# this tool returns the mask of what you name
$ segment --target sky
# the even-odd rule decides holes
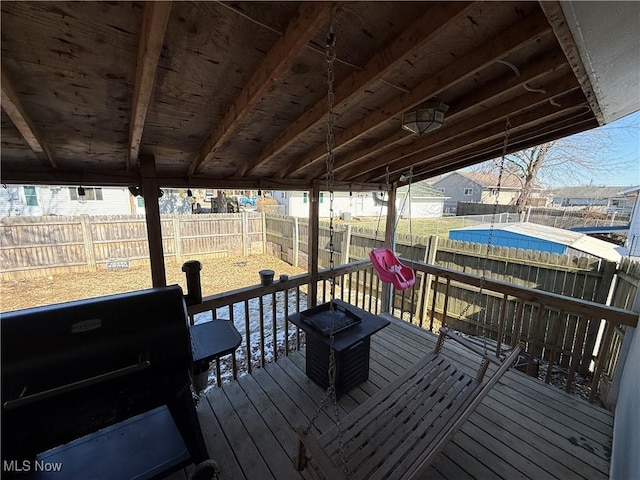
[[[617,150],[622,158],[629,161],[629,168],[618,172],[613,172],[605,178],[598,179],[596,183],[606,185],[616,186],[620,185],[625,186],[640,185],[640,112],[636,112],[597,129],[607,130],[617,144]]]
[[[588,184],[627,187],[640,185],[640,111],[617,120],[607,125],[576,134],[561,140],[566,145],[578,146],[565,149],[572,155],[589,155],[589,161],[603,166],[602,171],[579,175],[572,165],[570,174],[563,170],[559,170],[560,174],[545,174],[541,171],[539,175],[539,183],[547,187],[575,186]],[[485,168],[482,164],[464,170],[476,170]],[[495,162],[487,162],[488,166],[495,165]]]

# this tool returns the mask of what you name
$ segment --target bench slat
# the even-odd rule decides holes
[[[321,471],[327,479],[348,478],[352,480],[371,479],[409,479],[424,471],[495,384],[517,358],[521,350],[520,346],[516,347],[489,378],[482,382],[460,371],[438,352],[444,337],[458,339],[446,329],[441,329],[437,347],[389,384],[364,402],[342,420],[340,432],[335,426],[317,439],[310,434],[304,435],[301,428],[296,429],[301,441],[308,449],[312,460],[318,468],[313,472]],[[342,440],[348,473],[344,475],[339,445]],[[478,371],[483,373],[486,368],[487,357],[474,349],[483,358]]]

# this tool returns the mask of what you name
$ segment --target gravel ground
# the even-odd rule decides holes
[[[149,266],[136,266],[126,270],[109,270],[103,269],[93,272],[54,275],[47,277],[4,281],[0,281],[0,311],[7,311],[117,293],[151,288],[151,278]],[[274,269],[276,280],[282,272],[289,275],[304,274],[304,270],[290,265],[270,255],[253,255],[246,257],[230,257],[202,261],[201,282],[204,296],[261,283],[258,272],[263,269]],[[186,281],[180,265],[170,262],[166,264],[167,284],[179,283],[186,293]]]

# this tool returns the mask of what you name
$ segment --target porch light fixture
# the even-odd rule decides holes
[[[84,188],[81,186],[80,185],[77,189],[77,198],[79,203],[81,204],[85,204],[87,201],[86,193]]]
[[[402,128],[416,134],[420,135],[437,129],[441,127],[444,121],[444,114],[448,111],[449,107],[443,103],[436,100],[429,100],[415,109],[403,114],[402,121]]]
[[[191,205],[195,204],[196,200],[191,189],[188,189],[187,192],[187,200],[190,205]]]

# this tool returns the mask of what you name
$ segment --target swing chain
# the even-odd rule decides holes
[[[507,115],[505,126],[501,158],[499,169],[498,179],[496,187],[496,193],[493,205],[490,225],[487,243],[487,249],[483,260],[482,269],[482,273],[478,288],[472,300],[467,305],[459,315],[460,319],[464,317],[471,306],[475,304],[482,294],[486,280],[490,252],[497,213],[499,197],[503,176],[505,159],[507,154],[507,149],[511,124]],[[484,350],[484,354],[487,355],[487,348],[486,311],[482,323],[482,333]]]
[[[333,411],[339,438],[339,452],[342,464],[343,473],[347,473],[346,462],[341,422],[337,399],[336,386],[336,372],[337,368],[334,345],[335,341],[335,310],[334,306],[335,294],[335,280],[334,276],[335,262],[334,253],[335,249],[334,240],[335,236],[334,221],[334,182],[335,178],[334,169],[334,139],[333,130],[335,118],[334,107],[334,64],[336,57],[335,45],[336,39],[332,26],[332,18],[330,18],[326,46],[327,76],[327,99],[328,107],[326,145],[326,166],[327,170],[326,181],[326,189],[329,193],[329,248],[330,256],[329,260],[330,278],[330,325],[328,375],[329,386],[318,407],[315,411],[309,423],[303,431],[307,434],[330,397],[333,405]]]

